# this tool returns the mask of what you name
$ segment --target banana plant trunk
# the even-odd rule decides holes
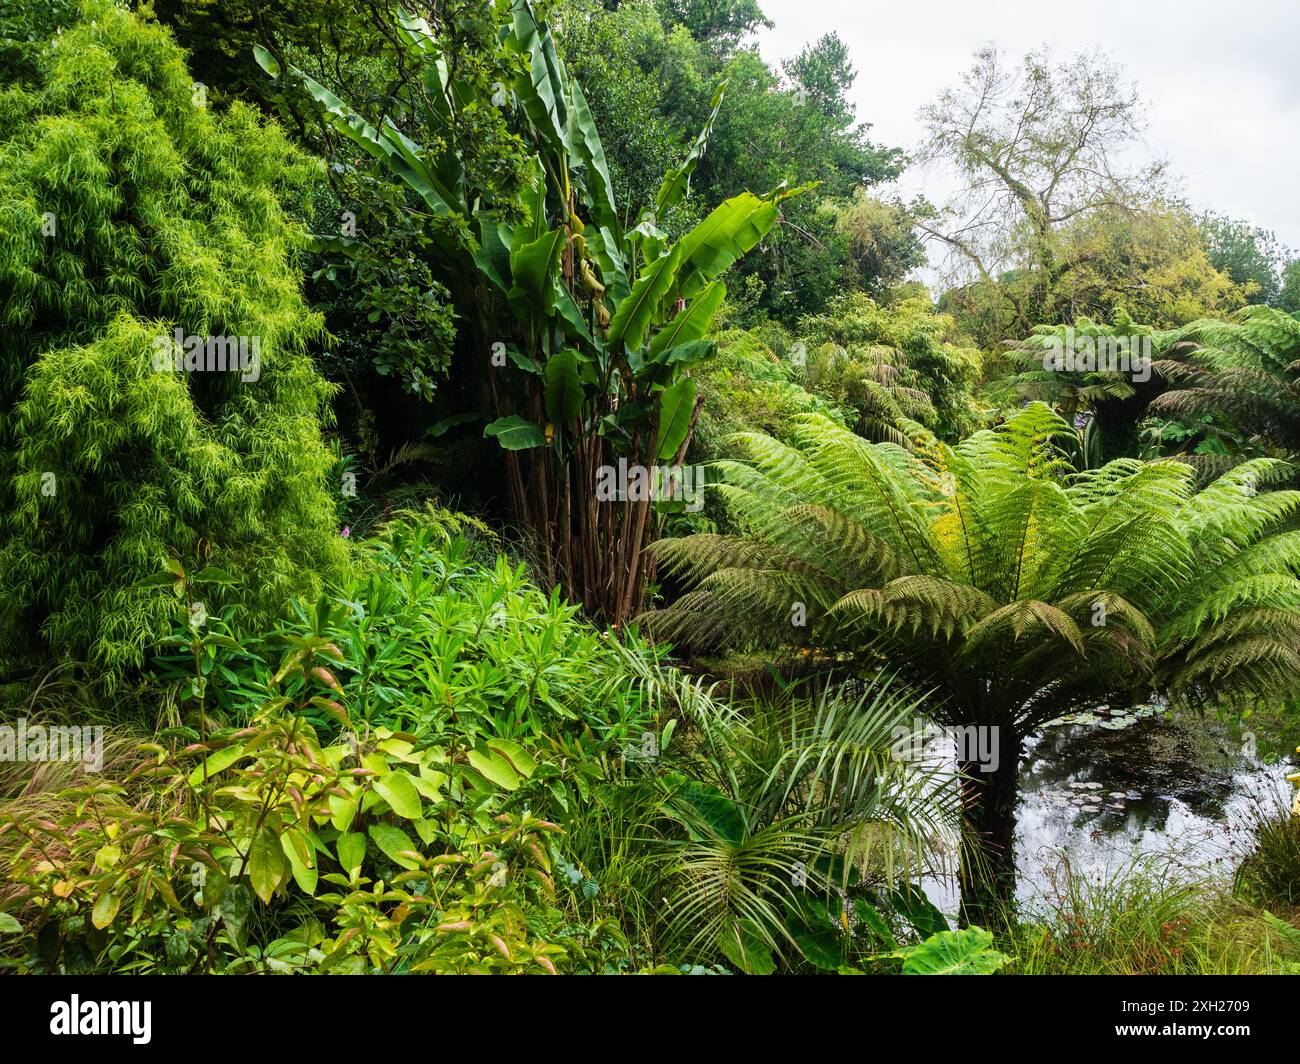
[[[964,925],[995,926],[1014,900],[1016,879],[1015,830],[1023,736],[1017,728],[1004,725],[995,728],[996,763],[958,762],[963,775],[961,787],[962,808],[961,901],[961,921]]]
[[[508,480],[515,517],[526,530],[547,585],[560,588],[568,600],[581,604],[588,617],[620,629],[644,609],[646,588],[654,579],[654,556],[646,549],[657,536],[659,521],[652,498],[599,499],[596,491],[602,467],[617,467],[620,459],[630,468],[651,469],[655,454],[655,437],[634,440],[630,454],[617,455],[607,441],[590,431],[579,436],[562,456],[548,449],[506,452]],[[686,457],[702,405],[701,396],[692,410],[689,430],[668,465],[679,467]]]

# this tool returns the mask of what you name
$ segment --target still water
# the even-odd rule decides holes
[[[1250,741],[1212,721],[1171,721],[1158,714],[1114,730],[1096,725],[1056,725],[1031,741],[1022,775],[1017,827],[1018,899],[1030,911],[1055,894],[1067,859],[1073,875],[1110,878],[1139,858],[1156,859],[1162,868],[1198,876],[1218,872],[1228,876],[1239,861],[1247,841],[1245,823],[1253,807],[1286,808],[1294,791],[1284,777],[1296,769],[1283,760],[1269,765],[1253,754]],[[955,914],[959,902],[954,882],[930,878],[924,885],[932,901],[947,914]]]

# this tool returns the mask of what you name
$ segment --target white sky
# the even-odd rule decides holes
[[[1045,0],[920,0],[912,3],[841,0],[760,0],[760,6],[776,27],[759,35],[760,52],[774,66],[833,29],[845,42],[858,75],[851,94],[859,119],[870,122],[873,141],[912,150],[923,135],[916,111],[958,80],[977,48],[990,41],[1015,60],[1044,43],[1061,59],[1097,46],[1121,64],[1148,105],[1147,143],[1152,156],[1164,156],[1187,201],[1272,230],[1283,243],[1300,250],[1300,4],[1295,0],[1215,0],[1094,0],[1065,5]],[[922,192],[942,204],[950,187],[946,176],[910,168],[898,186],[906,197]]]

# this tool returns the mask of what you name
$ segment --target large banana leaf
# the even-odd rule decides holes
[[[701,292],[705,286],[761,241],[779,217],[779,202],[772,198],[763,198],[744,192],[725,201],[677,243],[681,253],[680,294],[689,299]]]
[[[671,460],[689,433],[697,392],[696,382],[691,377],[683,377],[664,391],[661,398],[657,459],[662,460]]]
[[[725,80],[718,87],[713,97],[710,114],[686,157],[680,165],[667,173],[658,192],[655,203],[655,213],[661,218],[667,210],[682,200],[689,190],[690,179],[699,161],[704,155],[714,122],[718,115],[726,89]]]
[[[528,0],[513,0],[512,11],[513,28],[510,41],[513,47],[529,57],[528,70],[520,74],[515,83],[515,91],[526,114],[539,133],[557,155],[564,156],[567,147],[565,134],[569,123],[567,111],[564,70],[548,28],[538,21]]]
[[[620,231],[612,184],[604,151],[595,122],[582,89],[576,81],[569,81],[569,105],[566,138],[570,154],[583,166],[588,194],[591,200],[592,214],[598,225],[606,228],[616,234]]]
[[[564,229],[557,229],[546,233],[536,240],[518,245],[510,251],[510,262],[513,284],[509,295],[512,306],[523,316],[531,310],[544,316],[553,309],[558,292],[556,276],[565,242]]]
[[[569,423],[577,417],[581,409],[584,397],[578,371],[579,357],[576,351],[568,349],[558,353],[548,360],[544,369],[545,390],[544,395],[545,407],[548,419],[554,424],[560,425]]]
[[[383,164],[417,194],[436,215],[459,213],[455,195],[436,178],[422,157],[420,148],[389,124],[381,132],[326,88],[296,68],[291,67],[290,72],[323,108],[325,118],[337,130]],[[281,72],[279,62],[263,46],[255,45],[255,59],[272,78],[279,79]]]
[[[677,244],[648,266],[632,287],[628,296],[619,303],[612,319],[608,341],[611,346],[623,341],[631,349],[641,345],[662,301],[673,287],[682,258],[681,245]]]
[[[722,281],[715,281],[706,288],[670,322],[654,336],[649,347],[652,358],[671,348],[697,340],[703,337],[725,297],[726,289]]]

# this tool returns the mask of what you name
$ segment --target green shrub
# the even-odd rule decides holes
[[[87,0],[79,22],[38,49],[33,78],[0,86],[0,288],[0,572],[9,606],[0,620],[0,663],[11,666],[39,657],[84,660],[109,689],[142,664],[172,623],[169,606],[141,582],[174,556],[188,567],[218,566],[234,576],[210,609],[233,604],[250,627],[279,615],[289,598],[341,573],[347,561],[325,480],[332,462],[319,434],[329,392],[305,353],[321,326],[302,300],[293,258],[299,235],[281,209],[281,197],[303,183],[308,170],[278,131],[242,104],[215,114],[192,86],[181,52],[165,31],[108,2]],[[175,329],[185,337],[245,338],[243,373],[158,370]]]

